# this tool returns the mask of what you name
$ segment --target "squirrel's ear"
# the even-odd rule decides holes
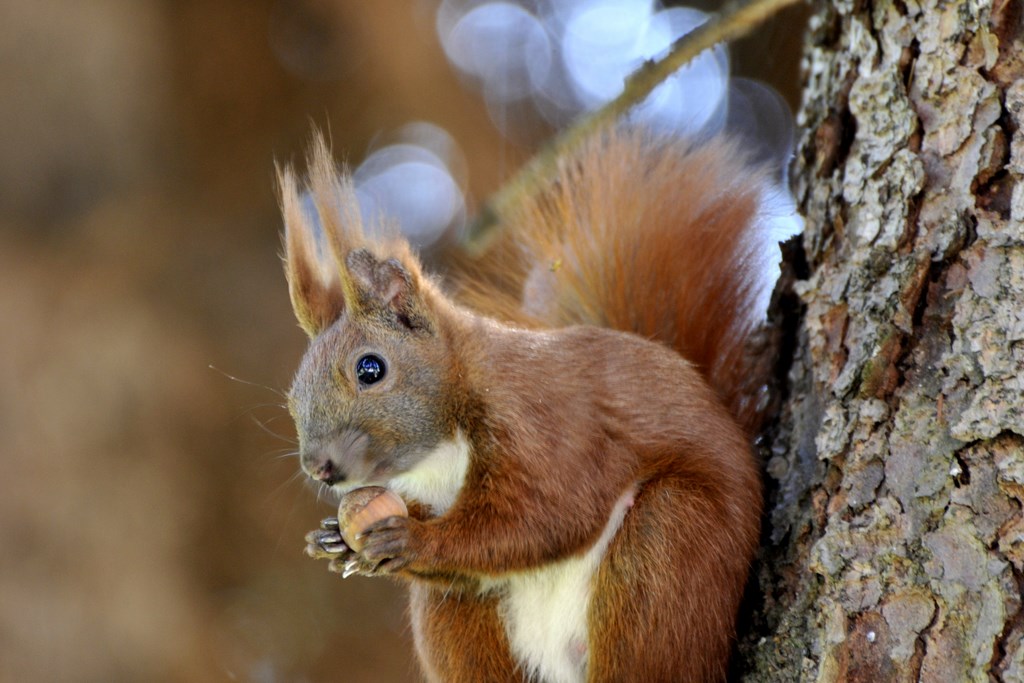
[[[287,168],[278,172],[282,211],[285,225],[284,244],[284,263],[292,306],[301,328],[312,338],[316,336],[340,317],[344,308],[345,297],[336,261],[325,255],[319,234],[321,230],[318,221],[304,210],[297,183],[291,170]]]
[[[419,279],[420,275],[416,267],[407,265],[397,258],[378,259],[366,248],[351,251],[346,260],[346,268],[359,294],[360,303],[364,308],[388,311],[394,314],[396,322],[409,329],[430,331],[431,327],[425,306],[420,295]]]

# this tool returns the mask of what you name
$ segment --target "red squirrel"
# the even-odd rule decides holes
[[[754,345],[762,243],[755,234],[769,174],[744,161],[737,145],[720,138],[698,144],[623,129],[601,136],[561,163],[555,179],[506,218],[501,240],[476,264],[477,277],[446,284],[426,273],[405,240],[364,229],[350,178],[338,172],[322,139],[314,143],[305,184],[288,168],[279,173],[287,280],[296,317],[311,341],[288,395],[306,474],[340,494],[371,484],[387,487],[407,501],[410,515],[384,519],[366,530],[359,554],[344,545],[331,518],[307,537],[310,555],[330,558],[335,572],[396,576],[409,584],[414,643],[427,680],[451,682],[514,681],[715,681],[725,679],[739,603],[758,540],[762,501],[760,471],[751,446],[763,378]]]

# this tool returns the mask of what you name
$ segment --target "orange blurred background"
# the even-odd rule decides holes
[[[302,555],[302,536],[331,510],[297,474],[293,431],[281,398],[306,344],[292,317],[279,261],[279,228],[273,178],[274,161],[300,160],[313,125],[328,129],[336,153],[356,164],[382,137],[411,120],[430,121],[449,131],[465,154],[467,202],[475,207],[532,151],[504,140],[491,124],[480,96],[464,87],[446,60],[433,27],[437,2],[293,0],[8,0],[0,11],[0,342],[0,681],[417,681],[400,588],[386,581],[338,577]],[[790,14],[739,46],[735,71],[768,79],[794,102],[799,33]]]

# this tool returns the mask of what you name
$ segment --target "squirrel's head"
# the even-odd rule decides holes
[[[285,267],[293,306],[300,325],[312,340],[289,393],[289,407],[298,429],[302,469],[311,477],[343,491],[367,484],[382,484],[411,470],[416,464],[456,437],[456,386],[460,380],[445,312],[450,307],[425,275],[404,240],[392,239],[376,244],[365,238],[350,180],[338,176],[322,141],[314,146],[308,192],[301,194],[292,173],[286,169],[280,175],[281,200],[285,223]]]

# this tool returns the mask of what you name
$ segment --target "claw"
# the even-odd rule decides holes
[[[307,533],[304,537],[307,543],[313,543],[338,542],[342,540],[340,533],[336,532],[321,530],[314,530]]]
[[[324,518],[321,522],[321,527],[326,530],[338,530],[340,527],[339,523],[338,518],[333,516]]]
[[[342,574],[342,578],[347,578],[352,575],[357,574],[359,570],[358,565],[359,564],[358,560],[352,560],[346,563],[345,568]]]
[[[321,545],[342,543],[342,537],[340,533],[334,532],[313,532],[315,533],[319,533],[317,540]]]

